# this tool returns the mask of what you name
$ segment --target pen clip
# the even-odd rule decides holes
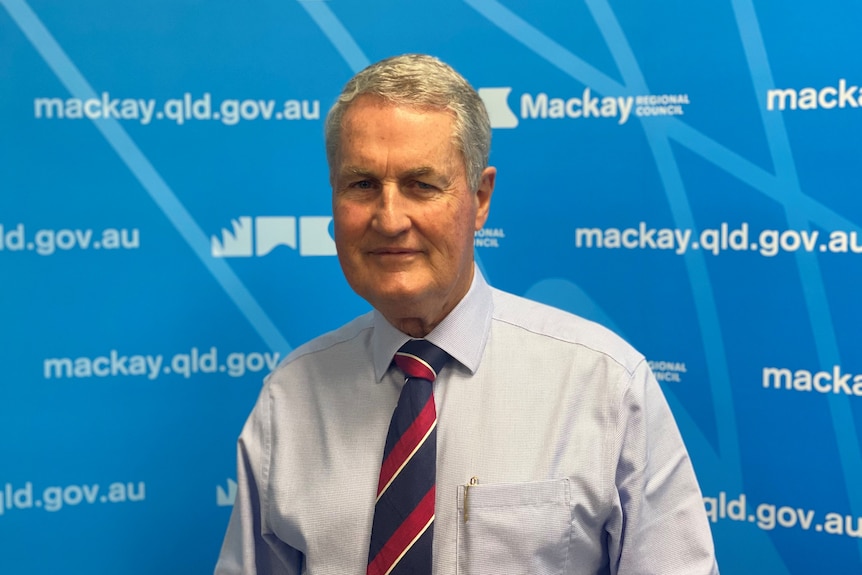
[[[479,485],[479,478],[475,476],[470,479],[469,483],[464,486],[464,522],[466,523],[469,517],[468,512],[468,499],[470,488]]]

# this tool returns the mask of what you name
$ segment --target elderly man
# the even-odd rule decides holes
[[[644,358],[611,332],[582,318],[490,288],[473,262],[473,235],[487,220],[497,171],[488,165],[491,127],[483,103],[470,85],[450,67],[429,56],[405,55],[375,63],[350,80],[325,121],[337,254],[350,286],[373,306],[373,311],[296,349],[267,379],[238,445],[238,493],[216,573],[398,574],[709,574],[718,572],[700,491],[672,415]]]

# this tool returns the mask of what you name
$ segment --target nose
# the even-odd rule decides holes
[[[379,196],[372,220],[372,226],[374,230],[383,235],[393,237],[400,235],[409,229],[411,225],[409,213],[409,203],[395,183],[384,183],[383,188]]]

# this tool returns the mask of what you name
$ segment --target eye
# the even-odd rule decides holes
[[[367,179],[362,180],[358,180],[349,184],[348,187],[356,189],[367,190],[373,188],[373,183]]]
[[[433,185],[424,181],[418,180],[413,180],[411,183],[412,187],[414,187],[420,190],[427,191],[432,191],[438,189]]]

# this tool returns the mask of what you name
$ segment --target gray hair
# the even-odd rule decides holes
[[[349,107],[361,95],[371,95],[381,98],[395,105],[440,108],[454,113],[454,139],[463,156],[468,184],[473,191],[477,190],[482,172],[488,165],[491,136],[491,129],[488,114],[483,102],[476,91],[458,72],[435,57],[419,54],[406,54],[385,59],[369,66],[354,76],[347,84],[326,117],[324,132],[327,158],[330,169],[334,168],[339,150],[343,117]]]

